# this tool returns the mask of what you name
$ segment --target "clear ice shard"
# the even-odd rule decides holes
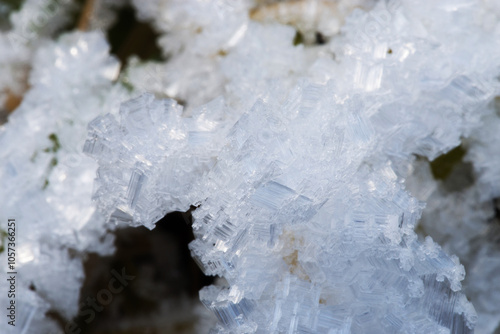
[[[188,118],[182,117],[182,107],[173,100],[156,100],[152,94],[144,94],[121,105],[119,114],[120,120],[109,114],[100,117],[89,123],[89,136],[84,146],[84,152],[97,158],[101,167],[98,171],[97,190],[93,198],[104,213],[113,209],[113,219],[121,219],[139,222],[153,229],[155,221],[172,211],[187,211],[195,201],[190,189],[195,188],[202,175],[214,165],[216,156],[215,149],[224,136],[227,126],[209,116],[203,107],[193,112],[196,117]],[[112,186],[114,190],[110,197],[108,186]],[[215,107],[221,105],[216,101],[212,101]],[[147,152],[142,150],[143,146],[150,148]],[[163,187],[168,184],[168,188]]]

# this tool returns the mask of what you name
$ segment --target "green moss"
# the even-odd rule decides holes
[[[52,146],[53,152],[57,152],[61,147],[59,140],[56,134],[52,133],[48,136],[48,137],[51,142],[53,143],[53,148]]]
[[[436,180],[445,180],[451,173],[454,167],[462,162],[462,160],[466,153],[466,150],[462,146],[458,146],[447,153],[440,156],[430,162],[431,171],[433,175]]]
[[[51,133],[48,137],[48,139],[52,142],[52,146],[43,150],[43,152],[48,153],[53,153],[55,154],[61,147],[60,141],[55,133]],[[48,178],[53,168],[58,165],[58,159],[54,156],[53,156],[49,163],[46,174],[46,178],[42,187],[43,191],[44,190],[48,187],[49,183]],[[31,161],[34,162],[36,158],[37,154],[37,152],[35,152],[32,156]]]
[[[293,45],[296,46],[304,43],[304,37],[301,32],[297,30],[293,40]]]
[[[47,153],[51,152],[56,153],[61,147],[59,140],[56,134],[52,133],[48,136],[48,137],[51,142],[52,142],[52,146],[48,148],[45,148],[43,151]]]
[[[120,82],[124,87],[125,88],[126,88],[128,92],[132,92],[134,89],[133,85],[127,80],[121,80]]]
[[[8,233],[2,229],[0,229],[0,237],[1,241],[0,246],[0,253],[4,252],[5,248],[5,240],[8,235]]]
[[[58,163],[58,159],[54,157],[54,158],[51,159],[47,172],[47,176],[42,187],[42,190],[44,190],[48,187],[49,183],[48,178],[52,170]]]

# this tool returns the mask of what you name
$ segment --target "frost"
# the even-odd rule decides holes
[[[460,291],[466,273],[456,257],[447,255],[429,236],[422,244],[413,231],[425,205],[405,190],[404,182],[412,173],[403,167],[419,155],[431,161],[460,145],[461,140],[481,127],[481,118],[492,113],[488,105],[498,91],[498,64],[490,58],[498,53],[498,42],[475,23],[482,10],[471,1],[452,6],[404,1],[395,6],[380,2],[369,12],[354,11],[342,28],[342,35],[331,39],[324,52],[334,51],[335,62],[320,54],[312,61],[304,48],[293,46],[294,31],[250,22],[228,51],[220,63],[212,63],[229,81],[220,103],[204,102],[181,91],[171,91],[189,102],[186,110],[171,100],[156,100],[148,94],[122,104],[120,118],[110,117],[113,127],[90,132],[92,146],[107,145],[107,153],[88,151],[99,161],[97,199],[102,212],[109,217],[116,209],[127,213],[135,223],[150,226],[163,213],[196,205],[193,228],[197,239],[190,246],[192,254],[206,274],[223,276],[229,286],[205,288],[200,294],[201,300],[220,320],[215,332],[226,333],[270,332],[339,332],[472,333],[477,318],[472,306]],[[289,45],[275,48],[280,42],[263,36],[258,45],[251,39],[266,30],[282,33]],[[227,27],[212,37],[230,39]],[[191,42],[205,52],[212,50],[196,40]],[[230,6],[210,9],[224,15]],[[293,66],[282,51],[288,48],[286,55],[296,62]],[[236,301],[229,291],[238,291]],[[190,102],[202,103],[194,109]],[[286,67],[295,69],[284,75]],[[468,51],[473,44],[477,52]],[[180,5],[175,10],[188,10]]]
[[[99,33],[71,33],[54,42],[21,44],[17,58],[11,50],[0,52],[1,70],[20,89],[7,68],[34,63],[24,101],[0,130],[0,201],[8,210],[0,214],[3,222],[9,215],[30,223],[20,234],[21,285],[26,289],[34,281],[39,289],[22,296],[24,314],[20,319],[30,331],[56,331],[42,313],[54,308],[67,320],[77,313],[78,290],[83,274],[81,259],[69,257],[68,250],[108,254],[113,249],[104,229],[124,225],[153,227],[168,212],[192,210],[195,240],[190,244],[191,254],[205,274],[221,276],[223,280],[200,291],[200,302],[219,319],[211,333],[474,333],[494,333],[500,321],[498,226],[500,113],[497,100],[500,93],[500,9],[493,1],[333,1],[264,3],[260,1],[132,1],[141,19],[151,21],[161,34],[159,43],[168,60],[162,63],[131,61],[121,72],[117,60],[109,56],[107,43]],[[35,2],[27,1],[11,31],[18,32]],[[115,2],[100,2],[100,16]],[[47,26],[38,32],[47,37],[55,27]],[[50,283],[67,274],[67,280],[60,286]],[[1,33],[0,44],[5,46],[9,36]],[[71,6],[59,8],[63,18]],[[98,28],[110,23],[93,22]]]

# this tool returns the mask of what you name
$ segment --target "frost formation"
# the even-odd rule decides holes
[[[104,37],[97,33],[71,33],[56,42],[23,45],[20,58],[1,52],[5,64],[33,62],[30,87],[23,103],[0,129],[0,184],[7,213],[0,212],[2,223],[12,213],[38,227],[22,233],[26,254],[21,284],[26,287],[35,280],[41,290],[25,294],[26,314],[41,309],[26,324],[27,333],[37,333],[37,328],[58,334],[58,328],[42,314],[54,307],[69,319],[77,313],[78,287],[83,278],[81,259],[68,257],[67,250],[112,252],[111,240],[102,241],[106,222],[152,228],[157,221],[170,211],[186,211],[193,206],[195,240],[190,245],[191,254],[206,274],[224,278],[200,291],[200,300],[218,319],[212,333],[494,333],[500,322],[499,284],[500,254],[495,203],[500,195],[499,155],[500,109],[495,99],[500,93],[500,7],[494,0],[306,1],[275,2],[271,1],[133,0],[141,19],[151,21],[162,35],[159,42],[168,62],[143,62],[133,58],[118,78],[118,62],[110,56]],[[460,147],[466,153],[446,178],[436,179],[430,163]],[[53,291],[51,275],[72,277],[70,283]],[[53,144],[50,135],[55,133],[62,149],[48,154],[43,150]],[[20,151],[14,138],[30,138]],[[60,272],[49,272],[48,264],[58,263]],[[2,46],[10,39],[4,34],[0,36]],[[37,209],[26,213],[27,204]],[[81,149],[96,161],[80,154]],[[0,70],[11,76],[7,66]]]

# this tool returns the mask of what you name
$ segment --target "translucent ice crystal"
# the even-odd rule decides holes
[[[429,236],[421,243],[414,231],[425,204],[408,194],[404,185],[416,155],[431,160],[459,145],[462,137],[471,136],[491,110],[487,107],[498,91],[499,62],[490,56],[498,53],[498,33],[488,34],[476,18],[484,13],[476,2],[444,3],[380,2],[370,12],[354,11],[342,28],[343,34],[331,40],[323,54],[283,45],[271,36],[271,31],[290,42],[294,34],[287,28],[251,22],[219,64],[212,63],[213,68],[222,67],[225,78],[230,78],[222,96],[187,113],[172,100],[156,100],[148,94],[122,104],[119,118],[108,115],[92,121],[85,150],[99,161],[96,195],[101,210],[109,219],[150,226],[165,212],[196,206],[193,227],[196,239],[190,245],[192,255],[206,274],[224,276],[228,286],[207,287],[199,293],[202,301],[220,320],[213,332],[228,333],[268,332],[309,333],[472,333],[477,319],[474,308],[460,291],[466,272],[456,256],[449,256]],[[436,187],[431,186],[416,193],[429,195]],[[294,67],[280,51],[288,49],[286,55],[294,59]],[[208,87],[200,93],[210,97],[214,90]],[[172,85],[156,81],[158,90]],[[333,51],[337,60],[327,57]]]
[[[61,18],[43,25],[49,1],[32,1],[11,17],[11,31],[0,33],[0,102],[6,99],[6,88],[17,94],[31,85],[21,105],[0,129],[0,182],[1,222],[14,215],[21,222],[19,258],[21,288],[19,323],[25,333],[60,332],[52,320],[43,317],[49,309],[69,320],[78,310],[78,293],[83,277],[81,258],[69,255],[68,251],[110,253],[112,238],[105,235],[105,222],[153,227],[156,221],[170,211],[193,209],[195,240],[190,244],[191,254],[206,274],[222,276],[222,283],[200,290],[200,300],[220,321],[211,333],[468,333],[494,333],[500,321],[498,234],[500,179],[498,166],[499,106],[494,97],[500,95],[500,8],[495,1],[463,0],[425,1],[230,1],[172,0],[132,1],[140,19],[152,21],[161,35],[159,43],[168,60],[161,63],[131,61],[118,79],[119,63],[108,55],[108,45],[98,33],[73,33],[53,43],[47,39],[69,19],[74,1],[60,1],[51,13]],[[466,153],[447,179],[435,179],[428,164],[458,147]],[[123,0],[96,0],[97,20],[112,6],[123,6]],[[91,27],[107,27],[111,22],[91,22]],[[66,280],[57,286],[52,282],[63,275]],[[118,80],[126,82],[132,91],[126,91]],[[26,32],[36,16],[35,29]],[[81,155],[81,149],[97,161]],[[0,289],[0,301],[7,295]]]
[[[86,137],[86,124],[100,113],[100,109],[112,110],[118,106],[115,101],[129,97],[119,86],[112,88],[111,83],[117,77],[119,64],[115,58],[109,56],[109,49],[102,35],[98,33],[74,33],[63,37],[57,42],[48,43],[34,54],[34,65],[29,78],[31,86],[19,108],[11,114],[6,124],[0,127],[0,181],[1,221],[6,222],[9,217],[17,220],[16,247],[16,270],[18,274],[17,288],[19,312],[17,318],[19,326],[13,329],[25,333],[60,333],[51,320],[45,317],[45,312],[50,311],[60,315],[62,319],[69,320],[78,312],[78,300],[84,276],[81,254],[90,251],[102,254],[108,254],[113,251],[113,237],[106,234],[105,219],[99,214],[91,200],[96,163],[80,152]],[[2,320],[0,331],[5,334],[10,327]],[[3,263],[7,263],[7,252],[1,252],[0,257]],[[7,302],[7,293],[2,293],[0,300],[5,306]],[[1,231],[7,231],[2,222]]]
[[[111,115],[104,115],[89,123],[90,138],[85,143],[83,151],[97,158],[101,167],[98,172],[98,187],[94,197],[103,212],[111,212],[110,219],[116,222],[140,222],[150,228],[154,228],[154,223],[168,212],[177,210],[186,211],[195,200],[191,193],[199,181],[200,177],[214,165],[218,147],[227,130],[227,124],[219,122],[225,111],[224,101],[220,99],[213,101],[209,104],[195,110],[192,117],[186,118],[181,116],[183,108],[173,100],[156,100],[152,94],[145,94],[123,104],[120,108],[120,122]],[[108,193],[110,186],[114,189],[112,195]],[[148,151],[143,151],[143,147],[148,147]]]

